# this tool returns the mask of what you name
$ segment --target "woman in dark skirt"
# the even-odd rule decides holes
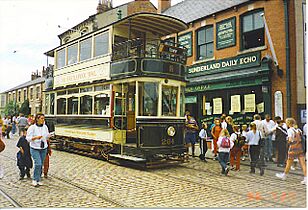
[[[26,139],[26,129],[23,133],[23,136],[21,136],[16,146],[21,150],[17,153],[17,166],[19,167],[20,173],[20,180],[24,179],[24,176],[27,175],[27,178],[31,178],[30,173],[30,169],[31,169],[33,165],[30,152],[30,147],[28,142]]]
[[[278,153],[278,157],[277,164],[278,167],[285,167],[285,164],[287,156],[287,131],[283,126],[283,122],[282,120],[278,120],[277,123],[278,125],[276,129],[276,145]]]

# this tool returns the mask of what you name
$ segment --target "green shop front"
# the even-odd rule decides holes
[[[187,67],[187,78],[189,82],[186,89],[186,97],[185,101],[186,109],[189,109],[199,122],[205,122],[210,125],[216,117],[220,117],[223,113],[232,117],[235,122],[239,124],[249,124],[252,120],[253,115],[259,113],[262,117],[266,113],[271,114],[271,85],[270,81],[271,65],[271,60],[266,57],[262,58],[260,52],[244,54],[238,56],[224,59],[201,63]]]

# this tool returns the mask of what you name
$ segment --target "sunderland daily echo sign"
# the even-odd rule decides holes
[[[187,77],[194,77],[202,75],[209,74],[213,73],[213,71],[227,71],[235,69],[247,68],[249,67],[256,66],[260,65],[260,52],[256,52],[258,53],[252,53],[239,56],[220,60],[202,63],[188,67],[187,72]]]

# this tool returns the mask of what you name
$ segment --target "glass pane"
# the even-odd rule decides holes
[[[80,43],[80,61],[81,61],[91,58],[92,44],[92,38],[89,38],[81,42]]]
[[[68,65],[73,64],[77,62],[77,44],[73,45],[69,47],[68,48]]]
[[[156,83],[152,83],[147,82],[143,83],[140,83],[139,88],[140,97],[139,98],[139,115],[142,116],[157,116],[158,96],[158,84]]]
[[[95,57],[101,55],[107,54],[109,51],[109,33],[104,33],[99,35],[94,38],[95,50],[95,55],[94,55]]]
[[[206,45],[201,45],[203,46],[199,46],[198,49],[198,58],[196,59],[201,60],[206,58]]]
[[[57,114],[66,114],[66,99],[60,98],[62,99],[58,99],[57,102]]]
[[[247,32],[253,30],[253,16],[251,15],[246,15],[248,16],[244,16],[243,19],[243,32]]]
[[[49,94],[46,94],[45,99],[45,112],[47,115],[50,114],[49,111],[49,102],[50,104],[49,99]]]
[[[76,97],[72,97],[68,99],[68,114],[76,114],[74,115],[78,114],[78,98]]]
[[[177,94],[177,92],[178,88],[176,87],[167,86],[163,86],[162,89],[162,115],[165,116],[176,116]]]
[[[205,43],[205,29],[202,29],[198,31],[197,34],[198,40],[197,41],[197,45],[200,45]]]
[[[126,115],[126,101],[127,85],[125,84],[114,85],[115,97],[114,107],[115,109],[115,115]],[[122,93],[123,91],[123,95]]]
[[[206,45],[206,58],[210,58],[213,57],[213,47],[214,49],[213,43],[210,43]]]
[[[109,115],[110,113],[110,105],[109,100],[110,102],[110,96],[107,94],[99,94],[94,97],[94,114],[99,115]]]
[[[180,116],[184,116],[185,104],[185,87],[183,86],[181,86],[181,90],[180,101]]]
[[[54,98],[54,94],[53,92],[50,96],[50,111],[49,109],[50,113],[51,114],[53,115],[54,113],[54,102],[55,96]]]
[[[65,49],[63,49],[58,51],[57,52],[57,58],[56,65],[57,63],[57,68],[61,68],[65,66]]]
[[[205,35],[206,39],[206,41],[205,39],[206,43],[214,41],[213,40],[213,27],[210,27],[206,29],[206,37]]]
[[[81,93],[85,92],[89,92],[92,91],[93,87],[89,87],[85,88],[81,88],[80,91]]]
[[[85,95],[87,96],[82,96],[80,99],[80,114],[92,114],[92,96]]]
[[[264,12],[262,11],[255,13],[253,17],[254,17],[254,29],[256,29],[263,28],[264,26],[263,18],[259,15]]]

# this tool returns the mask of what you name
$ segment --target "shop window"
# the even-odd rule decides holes
[[[262,11],[258,10],[260,11],[250,13],[241,17],[242,31],[241,29],[242,48],[243,50],[257,47],[264,46],[265,45],[264,24],[263,20],[261,16],[261,13],[263,13],[263,9]]]
[[[65,48],[58,51],[57,52],[56,65],[58,69],[64,67],[65,65],[65,49]]]
[[[108,33],[104,33],[96,36],[94,39],[95,50],[94,57],[106,54],[109,52],[109,33],[107,32]]]
[[[139,88],[139,95],[140,93],[139,102],[139,107],[140,111],[139,115],[142,116],[157,116],[158,98],[158,85],[157,83],[143,82],[145,83],[140,83]]]
[[[94,97],[94,114],[99,115],[109,115],[110,113],[110,108],[109,104],[110,98],[108,94],[99,94]]]
[[[86,95],[84,97],[83,95],[80,99],[80,114],[84,114],[88,115],[92,114],[92,96]]]
[[[61,98],[57,100],[57,114],[66,114],[66,99],[62,98]]]
[[[214,54],[214,47],[213,30],[213,26],[208,26],[203,28],[202,28],[197,31],[197,60],[200,60],[208,58],[212,58]]]
[[[178,88],[176,87],[167,86],[163,86],[162,89],[162,115],[165,116],[176,116],[177,98],[177,94]]]
[[[72,97],[68,99],[68,114],[70,114],[77,115],[78,113],[78,98],[76,97]]]
[[[72,64],[77,63],[77,59],[78,49],[77,44],[75,44],[73,45],[68,47],[68,54],[67,52],[68,59],[67,63],[68,65]]]
[[[92,46],[92,38],[89,38],[80,42],[80,61],[87,60],[85,59],[89,59],[91,58]]]

